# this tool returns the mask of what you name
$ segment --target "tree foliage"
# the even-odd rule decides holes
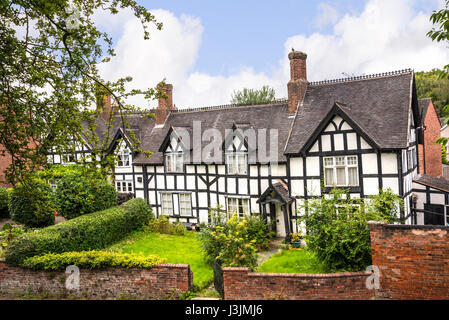
[[[163,27],[150,12],[133,0],[73,0],[73,3],[66,0],[47,1],[43,0],[0,0],[0,145],[3,146],[0,156],[10,153],[13,162],[6,172],[6,179],[13,183],[22,180],[26,173],[47,166],[47,152],[53,148],[58,152],[74,151],[76,142],[84,139],[90,146],[95,146],[93,152],[100,156],[104,146],[110,143],[107,138],[101,146],[95,131],[96,124],[93,120],[102,110],[94,111],[98,96],[110,94],[121,115],[121,124],[125,127],[129,126],[126,113],[141,109],[125,102],[127,98],[134,95],[142,95],[147,99],[164,96],[161,89],[161,83],[154,88],[144,88],[140,90],[127,90],[132,78],[128,77],[121,78],[113,82],[103,80],[98,73],[99,66],[109,61],[115,54],[111,37],[97,28],[94,21],[94,13],[104,11],[114,15],[121,10],[130,9],[141,22],[145,39],[149,39],[149,27],[154,26],[157,30]],[[139,151],[137,137],[130,133],[135,149]],[[106,165],[113,160],[100,158],[99,162]],[[98,163],[88,160],[87,164],[95,167]],[[87,129],[82,124],[83,120],[90,124]],[[108,129],[113,126],[109,122]],[[153,116],[147,111],[147,116]]]
[[[234,91],[231,97],[231,104],[240,105],[247,105],[256,104],[271,103],[276,100],[275,95],[275,90],[267,86],[263,86],[260,90],[255,89],[251,89],[245,88],[242,90]]]
[[[298,210],[306,212],[298,221],[305,223],[307,233],[305,237],[308,248],[313,252],[328,271],[359,271],[371,264],[371,248],[368,221],[374,220],[392,223],[399,220],[399,212],[403,205],[402,200],[390,190],[382,191],[367,202],[362,199],[350,199],[348,192],[340,189],[333,189],[328,195],[309,200]]]
[[[442,41],[449,41],[449,0],[446,0],[444,8],[433,12],[430,18],[430,20],[434,26],[427,34],[433,41],[441,42]],[[443,70],[440,71],[440,78],[449,78],[449,64],[443,67]]]
[[[431,98],[436,110],[440,117],[445,117],[449,116],[449,109],[444,107],[449,104],[449,78],[440,78],[441,70],[439,69],[434,69],[428,72],[419,72],[415,73],[416,85],[417,94],[419,99],[426,98]]]

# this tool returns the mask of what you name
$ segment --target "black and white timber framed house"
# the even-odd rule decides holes
[[[412,180],[418,173],[417,145],[421,135],[414,71],[408,70],[319,82],[308,82],[306,74],[306,54],[293,50],[289,55],[291,70],[291,79],[288,84],[288,99],[265,105],[225,106],[185,109],[177,109],[172,103],[172,85],[166,85],[167,100],[161,99],[155,111],[156,119],[144,118],[137,114],[129,116],[141,142],[140,148],[154,152],[149,158],[132,150],[124,134],[120,135],[122,143],[114,146],[119,149],[120,160],[115,169],[114,180],[118,192],[131,192],[135,197],[144,198],[152,207],[156,216],[167,215],[171,220],[194,224],[208,221],[208,208],[220,205],[230,214],[237,213],[241,215],[260,214],[275,223],[277,236],[284,237],[300,228],[295,223],[299,206],[306,200],[321,195],[321,182],[327,191],[334,187],[349,189],[351,199],[364,198],[377,194],[381,188],[390,188],[405,200],[405,208],[401,215],[406,223],[416,222],[412,213]],[[248,127],[257,131],[275,129],[277,133],[277,149],[267,140],[267,149],[278,157],[276,162],[250,162],[251,151],[246,137],[240,133]],[[196,134],[201,142],[200,154],[211,140],[208,129],[224,137],[220,159],[211,163],[196,159],[198,152],[193,146]]]

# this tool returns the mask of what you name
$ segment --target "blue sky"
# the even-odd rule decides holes
[[[278,1],[234,0],[221,1],[191,0],[187,1],[175,0],[137,0],[165,24],[162,31],[152,30],[150,41],[142,41],[141,27],[131,13],[109,17],[104,15],[98,17],[98,23],[103,29],[113,35],[117,54],[108,65],[99,68],[104,77],[113,79],[129,75],[135,79],[135,88],[153,86],[164,78],[174,85],[174,99],[179,107],[203,106],[227,103],[233,91],[244,87],[259,88],[265,84],[274,87],[279,98],[286,96],[286,85],[289,79],[287,54],[293,47],[308,54],[307,67],[308,79],[312,81],[343,77],[347,74],[356,75],[375,73],[411,68],[417,71],[429,70],[449,63],[449,51],[446,44],[436,44],[425,35],[432,27],[429,21],[431,12],[443,6],[444,0],[365,0],[304,1],[282,0]],[[143,103],[136,100],[130,102],[138,104]]]
[[[239,0],[214,1],[208,0],[156,0],[144,1],[137,2],[150,9],[166,9],[177,15],[186,14],[200,18],[204,29],[201,47],[194,68],[199,71],[225,75],[242,65],[252,65],[256,71],[268,71],[273,68],[279,58],[279,48],[282,48],[286,39],[298,33],[309,35],[315,32],[331,33],[332,23],[317,27],[316,20],[320,14],[319,5],[323,3],[329,4],[336,9],[339,17],[347,13],[352,14],[360,13],[364,8],[366,1],[356,0],[335,0],[331,1],[289,0]],[[437,7],[437,1],[409,1],[415,12],[421,10],[430,12]]]

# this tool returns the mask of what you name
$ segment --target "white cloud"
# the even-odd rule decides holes
[[[412,68],[416,71],[428,70],[435,67],[441,67],[449,62],[449,53],[445,44],[433,42],[425,35],[432,27],[429,21],[430,12],[414,14],[410,7],[410,2],[405,0],[370,0],[366,5],[362,13],[358,15],[351,15],[347,14],[335,24],[332,34],[326,34],[315,33],[309,36],[297,35],[289,38],[285,45],[285,52],[289,51],[291,47],[308,53],[308,70],[309,80],[319,80],[343,77],[342,72],[359,75],[364,73],[369,74],[408,68]]]
[[[361,13],[348,13],[338,19],[331,15],[320,21],[334,23],[331,34],[315,33],[308,36],[299,34],[286,39],[284,49],[280,48],[278,67],[272,74],[257,72],[250,66],[243,66],[225,76],[197,72],[194,69],[202,39],[203,27],[199,19],[188,15],[177,17],[167,10],[152,10],[153,14],[165,24],[162,31],[152,30],[150,41],[143,40],[142,28],[139,21],[129,12],[112,18],[103,15],[97,19],[112,31],[122,30],[116,46],[117,55],[106,66],[99,68],[106,79],[115,79],[121,76],[131,75],[134,79],[134,88],[152,87],[165,77],[169,83],[174,85],[174,102],[179,108],[224,104],[228,103],[233,91],[244,87],[257,88],[267,85],[274,87],[278,97],[286,97],[286,86],[289,79],[289,62],[287,56],[292,47],[308,53],[308,77],[311,81],[343,77],[342,72],[358,75],[413,68],[418,71],[441,67],[449,62],[449,53],[445,44],[432,42],[425,34],[432,28],[428,18],[432,11],[415,13],[411,10],[410,2],[406,0],[369,0]],[[136,98],[129,102],[143,106],[147,105],[143,99]],[[322,13],[326,10],[321,6]]]
[[[315,21],[316,26],[320,28],[321,28],[330,24],[334,24],[338,19],[339,15],[337,9],[330,5],[326,3],[320,3],[318,6],[319,13]]]

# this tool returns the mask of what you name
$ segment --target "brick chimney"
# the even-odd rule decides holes
[[[167,97],[168,98],[162,98],[164,97],[159,98],[158,102],[158,106],[156,110],[154,112],[156,118],[155,121],[156,125],[163,125],[170,111],[176,109],[176,108],[173,104],[173,97],[172,93],[173,89],[173,85],[171,84],[167,84],[163,85],[162,90],[166,93]]]
[[[111,117],[113,108],[111,104],[111,96],[110,94],[106,94],[104,95],[98,95],[97,98],[97,111],[100,111],[100,115],[105,121],[109,121]]]
[[[288,89],[288,110],[289,114],[295,114],[297,110],[298,104],[303,101],[304,97],[307,87],[308,82],[307,79],[307,73],[306,64],[307,54],[299,51],[292,50],[288,55],[290,62],[290,70],[291,78],[287,85]]]

